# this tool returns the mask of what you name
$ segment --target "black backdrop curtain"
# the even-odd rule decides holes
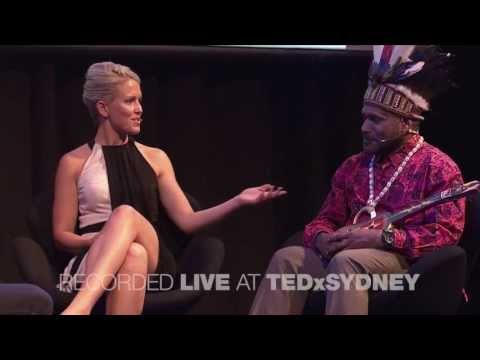
[[[1,226],[0,281],[15,281],[20,277],[11,255],[10,241],[14,235],[28,234],[24,219],[33,196],[52,187],[56,165],[62,154],[88,141],[94,134],[94,128],[81,99],[84,72],[91,63],[108,60],[128,65],[141,76],[144,99],[144,124],[138,141],[165,149],[173,162],[180,185],[205,206],[214,205],[235,195],[244,188],[268,182],[286,187],[289,192],[288,197],[263,207],[241,211],[213,229],[226,243],[226,259],[223,272],[230,273],[235,286],[242,273],[263,273],[272,254],[290,234],[300,229],[315,216],[328,190],[332,173],[345,157],[360,150],[360,112],[370,54],[361,52],[226,50],[201,47],[161,47],[0,47],[0,99],[3,161],[0,189],[2,195]],[[449,154],[461,166],[466,180],[480,179],[476,158],[477,87],[480,75],[476,68],[480,55],[479,47],[443,47],[457,55],[457,77],[460,88],[433,105],[435,111],[427,119],[421,131],[427,140]],[[243,290],[211,294],[199,307],[199,312],[222,313],[247,313],[255,292]]]

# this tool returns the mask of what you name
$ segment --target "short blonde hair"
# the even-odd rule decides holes
[[[141,82],[140,77],[127,66],[122,65],[111,62],[102,62],[92,64],[86,72],[82,98],[90,114],[96,125],[98,123],[96,103],[101,100],[105,101],[112,100],[116,86],[129,79],[132,79],[136,81],[140,84]]]

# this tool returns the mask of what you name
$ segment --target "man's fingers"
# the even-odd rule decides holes
[[[345,248],[348,244],[350,239],[346,238],[341,239],[343,240],[339,240],[332,243],[331,244],[327,249],[328,253],[330,257],[334,255],[338,252]]]
[[[349,234],[348,233],[338,232],[340,233],[335,233],[331,234],[328,240],[328,242],[337,242],[342,240],[346,238]]]

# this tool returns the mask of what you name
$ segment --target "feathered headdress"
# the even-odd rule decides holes
[[[413,45],[374,45],[373,50],[373,59],[368,73],[369,85],[364,97],[364,103],[376,105],[405,117],[416,120],[424,120],[422,113],[430,110],[430,103],[432,99],[449,88],[451,82],[449,78],[451,54],[444,54],[434,47],[427,47],[420,49]]]

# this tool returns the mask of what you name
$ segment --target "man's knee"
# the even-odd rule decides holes
[[[298,246],[288,246],[290,247],[285,247],[280,249],[275,252],[272,258],[271,262],[278,263],[286,263],[290,262],[295,258],[299,256],[299,254],[302,250],[302,248]]]
[[[326,270],[330,273],[337,273],[344,272],[348,273],[355,272],[359,272],[362,266],[359,258],[359,249],[346,249],[348,250],[343,250],[337,253],[330,261]]]
[[[296,272],[299,268],[303,267],[305,255],[305,248],[301,246],[289,246],[276,251],[271,259],[269,268],[283,273],[289,271]]]

